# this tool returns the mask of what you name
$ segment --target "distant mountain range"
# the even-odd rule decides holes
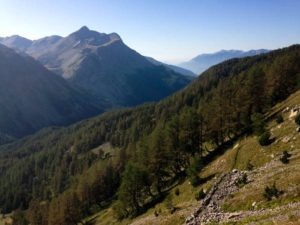
[[[47,126],[54,125],[66,125],[84,118],[90,117],[102,112],[105,107],[105,103],[95,99],[85,92],[73,87],[60,77],[55,75],[40,64],[31,57],[18,55],[15,51],[0,44],[0,144],[6,140],[10,140],[13,137],[20,137],[27,135]]]
[[[63,77],[74,87],[78,87],[91,93],[99,99],[106,100],[112,107],[131,106],[146,102],[159,100],[186,86],[191,80],[191,78],[179,73],[163,64],[154,63],[130,48],[124,44],[119,35],[115,33],[106,34],[93,31],[85,26],[66,37],[52,36],[33,41],[19,36],[14,36],[0,39],[0,43],[15,49],[19,52],[26,53],[42,63],[47,68],[56,74]]]
[[[197,75],[191,71],[187,69],[185,69],[181,67],[177,66],[164,63],[161,62],[151,57],[146,57],[150,62],[156,65],[162,65],[178,73],[182,74],[186,76],[190,76],[193,77]]]
[[[222,50],[214,53],[208,54],[202,54],[197,56],[189,61],[179,64],[179,66],[184,68],[190,70],[196,74],[199,75],[210,67],[226,60],[228,60],[234,58],[242,58],[244,57],[257,55],[269,52],[271,50],[263,49],[259,49],[257,50],[244,51],[238,50]]]

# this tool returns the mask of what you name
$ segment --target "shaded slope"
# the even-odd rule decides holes
[[[46,126],[55,125],[66,125],[84,118],[95,115],[100,112],[104,106],[100,104],[97,106],[88,94],[70,87],[63,79],[53,74],[47,70],[41,65],[30,57],[20,56],[10,49],[1,45],[0,48],[0,131],[11,136],[20,137],[31,133]]]

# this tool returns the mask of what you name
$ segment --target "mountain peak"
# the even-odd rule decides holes
[[[104,33],[101,33],[97,31],[91,30],[88,27],[84,26],[78,30],[68,36],[67,38],[69,37],[74,40],[76,41],[76,46],[87,46],[85,45],[94,46],[99,46],[117,41],[121,39],[119,35],[115,33],[108,34]]]
[[[92,30],[91,30],[86,26],[81,27],[79,30],[78,30],[74,32],[71,34],[69,35],[74,37],[75,37],[75,38],[80,40],[94,38],[92,39],[97,39],[103,37],[103,36],[107,36],[106,34],[102,33]]]
[[[73,33],[71,34],[73,34],[80,37],[85,37],[91,34],[93,31],[92,31],[86,26],[82,26],[81,28]]]
[[[87,27],[87,26],[83,26],[77,31],[80,32],[87,32],[91,30]]]

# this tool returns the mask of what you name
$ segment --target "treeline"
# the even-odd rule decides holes
[[[47,130],[26,139],[1,147],[0,160],[0,204],[3,211],[8,212],[17,208],[28,209],[22,218],[33,224],[53,224],[49,219],[56,218],[55,224],[74,224],[74,221],[65,221],[75,210],[79,220],[99,209],[113,197],[118,197],[114,209],[119,218],[137,215],[154,202],[180,177],[188,175],[192,183],[197,184],[197,174],[208,152],[243,134],[249,134],[254,130],[256,115],[262,115],[272,106],[284,99],[299,88],[300,80],[300,46],[296,45],[262,55],[240,59],[233,59],[213,67],[207,71],[188,87],[174,95],[156,104],[150,104],[132,109],[109,113],[99,117],[82,122],[68,128]],[[108,142],[118,148],[111,159],[104,158],[90,150]],[[36,211],[33,205],[44,205],[42,216],[44,223],[35,223],[30,215]],[[70,206],[79,206],[74,209]]]

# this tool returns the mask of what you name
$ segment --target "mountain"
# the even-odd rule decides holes
[[[17,208],[29,209],[18,213],[25,213],[33,225],[77,224],[83,217],[99,220],[99,224],[119,223],[122,218],[130,219],[145,212],[153,206],[150,217],[160,219],[165,215],[176,213],[176,210],[185,209],[189,204],[177,207],[178,201],[183,198],[194,199],[194,193],[199,200],[205,194],[200,191],[210,189],[224,171],[230,171],[237,166],[243,170],[251,165],[264,167],[265,163],[278,158],[280,152],[296,150],[298,136],[297,125],[284,114],[284,120],[290,120],[283,125],[277,125],[275,120],[287,106],[281,104],[292,94],[299,90],[300,66],[300,45],[295,45],[290,47],[251,57],[229,60],[210,68],[187,87],[171,96],[156,103],[147,104],[134,108],[105,113],[94,118],[67,127],[47,129],[26,138],[0,147],[0,206],[5,214]],[[299,176],[292,172],[292,185],[288,187],[290,180],[284,180],[286,176],[282,174],[280,183],[275,184],[284,189],[283,199],[266,199],[263,193],[266,187],[261,184],[271,185],[277,176],[272,179],[263,171],[258,171],[251,178],[263,172],[266,180],[258,183],[260,188],[252,187],[247,203],[243,201],[245,190],[237,204],[252,210],[255,204],[266,207],[271,207],[299,200],[299,195],[295,195],[299,187]],[[199,173],[204,170],[218,157],[233,147],[231,158],[220,160],[211,170],[199,177]],[[245,178],[237,183],[221,180],[223,186],[230,182],[229,190],[233,191],[247,184]],[[299,97],[287,108],[293,112],[299,109]],[[260,146],[258,140],[267,135],[268,146]],[[295,165],[299,164],[299,158],[290,158],[293,163],[292,171],[296,171]],[[286,134],[278,139],[279,135],[276,131],[282,126]],[[172,189],[184,181],[186,186],[178,191]],[[215,199],[225,196],[217,188]],[[209,204],[211,210],[226,209]],[[254,205],[251,197],[259,195],[258,200]],[[42,223],[34,218],[42,218],[50,223]],[[231,209],[236,206],[232,202],[227,207]],[[235,145],[237,141],[241,141],[243,145]],[[239,196],[231,195],[231,198],[239,199]],[[167,195],[173,195],[173,201],[171,197],[163,198]],[[219,167],[226,163],[226,169]],[[14,218],[21,218],[17,213]],[[89,217],[96,212],[97,216]],[[165,199],[165,204],[159,204]],[[69,218],[75,219],[70,223]],[[249,137],[252,141],[245,141]],[[181,217],[180,224],[184,222]]]
[[[182,67],[192,71],[196,74],[200,74],[206,70],[210,67],[226,60],[228,60],[234,58],[242,58],[244,57],[257,55],[269,52],[269,50],[264,49],[260,49],[258,50],[251,50],[247,51],[235,50],[222,50],[214,53],[208,54],[202,54],[197,56],[189,61],[180,64],[178,65]]]
[[[64,78],[75,87],[79,87],[92,93],[100,99],[104,99],[114,107],[125,106],[130,106],[152,101],[157,101],[184,87],[190,82],[190,78],[177,73],[162,65],[155,65],[141,55],[124,44],[119,35],[115,33],[106,34],[93,31],[85,26],[66,37],[54,36],[48,37],[33,41],[29,45],[19,41],[13,41],[8,38],[1,42],[5,44],[9,43],[11,47],[22,50],[39,61],[50,70]]]
[[[178,66],[173,65],[160,62],[155,59],[151,57],[146,57],[149,61],[155,65],[162,65],[180,74],[184,74],[182,75],[193,77],[197,75],[191,71]]]
[[[20,51],[26,51],[26,50],[30,45],[31,47],[32,41],[30,40],[17,35],[15,35],[8,37],[4,38],[0,38],[0,43],[10,48],[13,48]]]
[[[39,63],[29,56],[22,56],[18,54],[13,50],[0,44],[0,132],[4,134],[3,138],[7,135],[15,137],[20,137],[27,135],[47,126],[56,125],[65,125],[97,114],[103,111],[104,104],[100,104],[96,105],[95,101],[86,93],[70,86],[65,80],[60,77],[55,75],[46,69]],[[17,40],[16,43],[22,43]]]

